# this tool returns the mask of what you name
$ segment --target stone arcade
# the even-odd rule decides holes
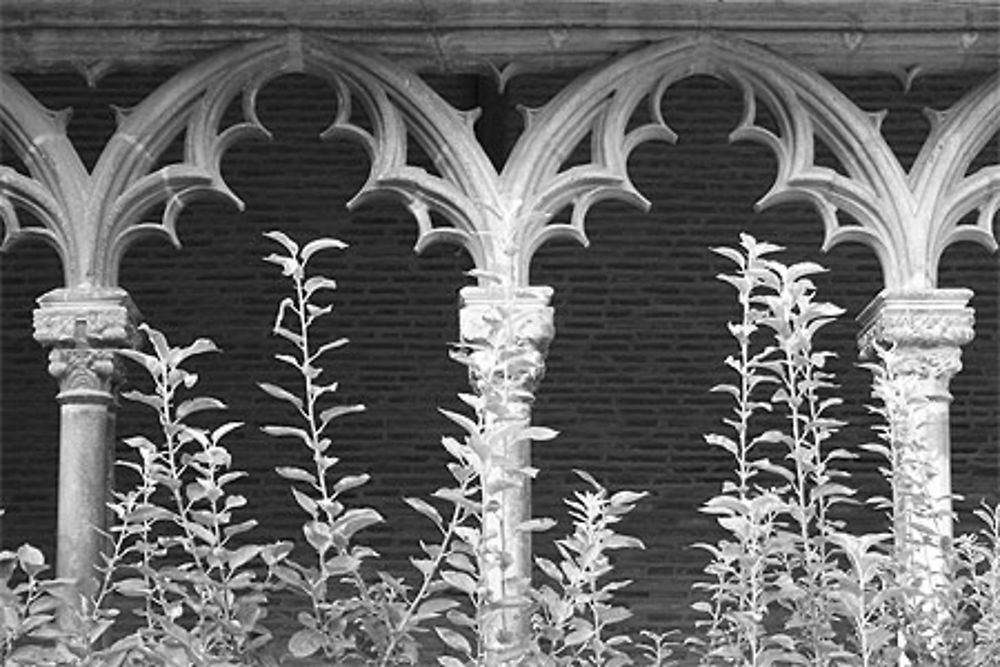
[[[0,203],[7,249],[24,237],[42,237],[59,251],[64,285],[39,297],[34,338],[50,350],[49,371],[59,384],[60,448],[57,563],[59,576],[83,577],[98,557],[100,543],[91,526],[102,525],[115,423],[117,363],[111,349],[136,344],[141,309],[119,285],[119,264],[131,243],[155,235],[179,244],[174,224],[183,206],[214,193],[241,204],[224,180],[222,157],[235,141],[267,133],[253,115],[256,92],[281,74],[307,72],[331,83],[342,105],[328,135],[360,142],[371,159],[370,174],[350,206],[375,198],[393,198],[408,207],[419,226],[418,251],[441,240],[463,245],[479,270],[501,280],[462,288],[459,322],[466,341],[487,335],[483,314],[498,303],[517,323],[509,344],[536,351],[540,366],[523,379],[521,410],[495,419],[531,420],[531,395],[539,389],[546,353],[555,336],[550,286],[532,284],[528,268],[537,249],[554,238],[588,243],[583,223],[591,206],[608,198],[648,207],[626,170],[630,153],[643,142],[677,139],[659,110],[670,85],[700,73],[722,78],[744,94],[744,116],[730,137],[766,145],[777,159],[777,176],[758,207],[799,200],[814,204],[825,224],[825,249],[849,240],[874,249],[882,268],[884,287],[861,316],[860,347],[865,354],[878,342],[897,345],[898,371],[918,378],[927,399],[923,433],[933,445],[934,497],[944,518],[931,528],[943,537],[951,533],[949,381],[961,369],[961,347],[974,338],[971,290],[938,288],[939,260],[952,243],[971,240],[995,251],[994,218],[1000,199],[1000,163],[968,173],[969,166],[1000,130],[1000,9],[993,2],[963,2],[961,12],[945,3],[849,2],[664,2],[429,3],[426,13],[404,2],[281,3],[277,13],[252,0],[207,4],[200,10],[125,8],[122,4],[8,0],[3,8],[0,104],[3,137],[30,173],[0,166]],[[107,69],[153,65],[183,68],[133,109],[119,111],[118,128],[92,169],[86,168],[66,134],[67,116],[42,106],[18,80],[19,73],[75,67],[96,81]],[[931,129],[913,165],[906,171],[880,132],[882,116],[861,110],[823,75],[891,72],[909,80],[924,73],[962,70],[993,72],[950,109],[931,113]],[[416,71],[492,71],[501,84],[524,70],[586,68],[555,97],[526,115],[525,128],[499,171],[473,132],[478,114],[454,109]],[[516,572],[530,573],[531,541],[511,528],[530,515],[530,489],[502,491],[504,539],[512,542]],[[408,164],[407,142],[413,140],[432,158],[437,174]],[[913,566],[943,573],[940,548],[923,546]],[[160,154],[182,134],[185,138],[183,161],[157,168]],[[827,145],[848,173],[815,164],[815,141]],[[224,128],[222,115],[242,95],[248,122]],[[583,141],[589,141],[590,163],[563,168],[569,154]],[[474,391],[487,393],[498,379],[472,371]],[[506,444],[521,461],[530,462],[530,442]],[[758,124],[758,105],[765,107],[777,124],[776,132]],[[651,121],[634,128],[629,121],[644,103]],[[352,102],[370,118],[365,128],[351,120]],[[18,224],[23,209],[42,225]],[[145,216],[162,207],[162,220],[150,224]],[[553,222],[567,208],[569,222]],[[489,585],[504,586],[500,574]]]

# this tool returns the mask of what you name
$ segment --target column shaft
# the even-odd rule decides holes
[[[107,529],[108,478],[109,474],[108,443],[113,440],[113,434],[108,433],[110,400],[81,401],[73,395],[60,399],[59,495],[58,502],[57,550],[57,575],[79,581],[91,575],[103,549],[104,539],[99,532]]]
[[[552,289],[545,287],[509,289],[469,287],[461,291],[460,327],[463,345],[467,346],[471,385],[484,402],[485,431],[491,452],[485,463],[483,475],[483,533],[487,553],[501,554],[495,562],[485,563],[481,575],[490,600],[516,602],[493,617],[482,631],[490,653],[488,664],[500,664],[495,657],[503,648],[520,645],[529,633],[529,620],[516,600],[523,600],[532,572],[531,532],[517,528],[531,518],[530,477],[522,472],[531,464],[531,440],[517,435],[530,425],[534,393],[544,374],[546,353],[554,332],[552,309],[548,305]]]
[[[58,401],[60,408],[58,515],[56,571],[59,577],[83,583],[93,576],[105,541],[100,531],[106,529],[115,435],[115,390],[121,373],[114,348],[135,345],[138,339],[134,324],[138,316],[126,292],[116,288],[76,288],[55,290],[41,297],[34,318],[36,341],[51,347],[48,370],[59,383]]]
[[[972,340],[974,313],[967,305],[972,291],[961,289],[938,289],[929,292],[883,295],[874,300],[860,316],[863,327],[860,343],[863,356],[871,356],[878,345],[884,349],[881,359],[888,381],[896,386],[897,405],[888,407],[896,467],[894,471],[895,538],[897,554],[908,569],[908,574],[924,594],[926,604],[940,608],[940,594],[947,590],[949,578],[946,552],[953,536],[950,423],[950,380],[961,368],[961,346]]]

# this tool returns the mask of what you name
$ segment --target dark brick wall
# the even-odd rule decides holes
[[[638,611],[637,625],[667,626],[688,616],[689,590],[705,558],[689,544],[715,538],[712,522],[695,511],[727,474],[726,460],[703,444],[701,433],[717,429],[727,403],[706,390],[727,377],[720,361],[732,348],[724,323],[735,313],[729,288],[713,278],[728,267],[707,248],[735,244],[740,230],[788,246],[787,260],[818,260],[832,269],[819,280],[822,296],[847,308],[848,316],[825,331],[821,341],[841,355],[836,365],[849,403],[840,415],[862,424],[845,432],[841,443],[849,448],[871,438],[863,425],[869,379],[855,365],[853,318],[882,286],[876,260],[868,249],[843,245],[822,256],[820,217],[809,207],[789,204],[757,215],[751,206],[773,180],[774,158],[760,146],[726,142],[739,117],[739,94],[720,82],[700,77],[679,83],[665,101],[667,116],[682,137],[678,146],[642,146],[631,158],[631,174],[654,206],[648,215],[614,203],[597,205],[588,219],[591,248],[554,244],[541,250],[533,263],[532,283],[554,286],[557,332],[537,406],[537,422],[563,431],[562,438],[535,446],[535,460],[543,472],[535,487],[536,514],[563,517],[561,500],[576,484],[572,468],[585,468],[614,488],[646,489],[652,493],[623,528],[644,538],[649,549],[621,557],[621,575],[638,582],[626,596]],[[322,264],[342,285],[329,335],[351,337],[348,351],[332,355],[329,367],[347,401],[364,401],[369,411],[342,423],[336,445],[343,472],[370,471],[374,478],[357,500],[377,506],[389,521],[366,536],[384,555],[384,566],[401,572],[423,528],[398,497],[427,494],[447,479],[437,441],[450,427],[435,408],[459,408],[454,392],[467,389],[462,368],[447,359],[447,343],[457,337],[456,294],[471,263],[464,252],[443,245],[414,256],[415,225],[400,205],[371,205],[349,215],[342,206],[365,178],[365,155],[354,145],[314,140],[333,116],[332,92],[314,78],[286,77],[264,90],[260,116],[275,133],[275,142],[237,145],[223,162],[229,184],[248,204],[242,215],[225,204],[207,202],[191,205],[181,218],[182,251],[152,240],[134,247],[123,264],[121,280],[149,321],[179,343],[209,335],[226,353],[199,361],[203,389],[226,400],[246,427],[229,441],[238,465],[252,474],[244,486],[267,539],[297,536],[301,517],[272,468],[306,459],[298,446],[261,437],[257,427],[284,417],[254,386],[255,380],[286,377],[270,356],[285,349],[269,334],[273,307],[285,287],[259,258],[271,249],[260,233],[277,227],[300,239],[333,234],[353,246]],[[2,490],[4,547],[28,540],[53,549],[57,422],[54,382],[45,374],[45,354],[30,338],[32,300],[62,282],[56,254],[39,244],[27,244],[2,257]],[[965,351],[966,370],[953,382],[955,488],[968,497],[959,507],[965,513],[998,484],[997,260],[979,247],[957,246],[942,261],[942,286],[968,286],[976,290],[977,338]],[[114,128],[107,104],[132,105],[168,75],[164,72],[114,74],[93,91],[72,76],[23,76],[21,81],[49,107],[75,106],[71,135],[89,165]],[[907,95],[892,78],[836,79],[835,83],[867,109],[890,108],[884,132],[908,166],[926,132],[921,106],[946,106],[976,82],[974,76],[919,79]],[[510,86],[489,141],[502,152],[520,131],[515,103],[539,104],[553,94],[566,76],[517,78]],[[475,106],[483,88],[474,77],[447,77],[432,82],[458,107]],[[126,435],[151,427],[149,416],[131,404],[123,407],[119,432]],[[877,490],[872,460],[863,457],[854,467],[859,482]],[[858,527],[876,525],[862,514]]]

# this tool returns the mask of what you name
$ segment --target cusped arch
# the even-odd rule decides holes
[[[649,46],[580,76],[542,108],[526,111],[526,126],[499,175],[476,139],[472,128],[479,110],[457,111],[416,75],[379,56],[294,32],[286,37],[249,44],[223,52],[176,75],[133,109],[119,113],[119,127],[89,174],[66,137],[64,115],[48,111],[6,73],[1,80],[0,122],[31,174],[30,178],[0,167],[0,212],[5,222],[5,246],[26,235],[38,235],[55,245],[64,261],[67,286],[115,286],[122,253],[136,239],[159,234],[178,244],[175,218],[188,201],[216,194],[241,204],[220,174],[221,155],[237,140],[251,135],[269,136],[254,112],[257,94],[264,84],[285,72],[309,72],[329,81],[338,95],[338,110],[325,136],[349,138],[362,144],[371,160],[369,176],[349,207],[378,196],[396,198],[409,208],[418,223],[417,250],[437,241],[455,241],[468,249],[478,268],[514,285],[527,285],[531,255],[548,239],[567,236],[586,243],[584,219],[593,203],[612,198],[648,207],[627,174],[627,155],[642,142],[676,138],[660,112],[662,98],[674,82],[699,73],[727,80],[744,92],[744,116],[730,138],[752,140],[771,148],[779,162],[775,182],[758,207],[796,199],[812,202],[825,222],[825,247],[856,240],[872,247],[883,264],[886,286],[895,292],[934,288],[938,258],[955,240],[973,240],[995,248],[990,222],[999,204],[1000,167],[992,166],[966,176],[967,164],[1000,127],[1000,83],[995,76],[949,110],[933,115],[933,131],[908,175],[880,134],[881,115],[862,111],[820,75],[759,46],[704,34]],[[438,175],[407,163],[407,137],[413,137],[433,159]],[[151,171],[164,150],[183,131],[185,135],[184,161]],[[814,138],[828,144],[848,174],[814,164]],[[591,162],[561,169],[572,149],[588,134],[591,139]],[[245,121],[220,131],[223,112],[242,94]],[[757,102],[765,103],[777,122],[777,133],[756,124]],[[650,122],[629,130],[628,121],[644,98],[649,101]],[[43,223],[41,228],[19,226],[15,207],[26,207]],[[350,120],[355,101],[365,108],[371,131]],[[569,205],[573,210],[569,224],[552,224],[550,219]],[[960,226],[957,221],[974,209],[980,212],[977,226]],[[147,223],[145,216],[159,204],[165,209],[161,220]],[[837,221],[841,209],[860,224],[844,226]],[[431,213],[442,215],[448,225],[434,226]]]
[[[935,287],[937,262],[945,247],[958,240],[974,240],[994,250],[991,222],[999,203],[997,166],[964,176],[970,162],[1000,127],[1000,79],[992,77],[948,111],[934,116],[936,121],[915,166],[907,173],[879,132],[883,114],[865,112],[820,75],[762,47],[704,34],[643,48],[579,77],[545,106],[527,113],[527,126],[501,175],[501,194],[523,202],[516,216],[521,220],[520,245],[526,249],[519,272],[526,275],[533,250],[552,237],[571,237],[586,244],[585,218],[590,205],[611,197],[645,207],[649,204],[629,181],[627,158],[636,145],[651,140],[673,141],[677,137],[660,113],[662,99],[674,82],[701,73],[728,81],[743,92],[743,118],[731,134],[731,140],[747,139],[767,146],[777,157],[777,173],[772,187],[757,203],[758,209],[789,201],[808,201],[820,212],[825,228],[824,250],[847,240],[871,246],[883,266],[886,287],[892,291],[916,291]],[[566,156],[589,132],[592,162],[559,171]],[[826,143],[847,171],[846,176],[814,162],[814,139]],[[628,130],[628,121],[644,98],[648,100],[650,123]],[[778,127],[775,133],[757,123],[757,103],[767,105]],[[569,224],[549,224],[549,220],[567,205],[574,209]],[[977,208],[981,213],[976,227],[957,226],[959,218]],[[836,212],[847,212],[859,225],[841,225]]]
[[[185,205],[204,196],[221,196],[242,207],[239,197],[227,185],[220,170],[224,152],[241,138],[271,136],[256,116],[256,99],[264,84],[285,73],[312,73],[331,83],[338,96],[338,110],[324,137],[344,137],[361,143],[372,160],[368,179],[348,205],[352,207],[374,196],[392,196],[407,205],[418,220],[418,250],[437,240],[453,240],[467,247],[480,267],[488,264],[490,234],[484,232],[483,212],[496,208],[496,172],[471,131],[477,113],[454,110],[418,77],[375,55],[294,33],[284,38],[253,43],[222,52],[175,75],[132,109],[118,111],[118,126],[91,172],[86,170],[66,134],[66,114],[48,111],[7,73],[0,80],[0,116],[4,132],[30,172],[30,177],[0,166],[0,213],[3,217],[5,249],[27,236],[42,237],[61,254],[67,287],[108,287],[117,285],[119,264],[126,249],[141,237],[160,236],[179,246],[176,219]],[[432,157],[441,177],[407,163],[406,147],[411,135]],[[164,151],[183,132],[185,141],[183,161],[155,168]],[[221,130],[222,114],[242,95],[243,121]],[[371,132],[350,121],[353,102],[358,101],[370,119]],[[30,210],[43,226],[21,226],[17,213],[18,206]],[[440,213],[451,226],[433,227],[430,212]],[[148,222],[145,216],[162,205],[162,219]]]

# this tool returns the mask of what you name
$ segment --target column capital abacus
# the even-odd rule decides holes
[[[972,296],[971,289],[937,289],[924,292],[895,294],[884,293],[875,298],[858,317],[860,323],[859,346],[862,357],[872,357],[878,345],[894,349],[889,358],[896,373],[947,382],[961,369],[961,347],[974,339],[974,310],[967,305]]]
[[[59,402],[112,402],[114,384],[120,379],[121,369],[114,350],[121,347],[135,347],[140,339],[136,324],[139,320],[139,314],[126,291],[119,288],[58,288],[38,298],[38,307],[34,312],[34,337],[41,345],[50,347],[48,372],[60,383]]]
[[[514,288],[469,286],[460,291],[460,333],[472,386],[481,396],[498,398],[490,403],[496,407],[504,406],[509,413],[503,418],[528,419],[535,392],[545,373],[545,360],[549,345],[555,334],[553,309],[549,305],[553,289],[545,286]]]

